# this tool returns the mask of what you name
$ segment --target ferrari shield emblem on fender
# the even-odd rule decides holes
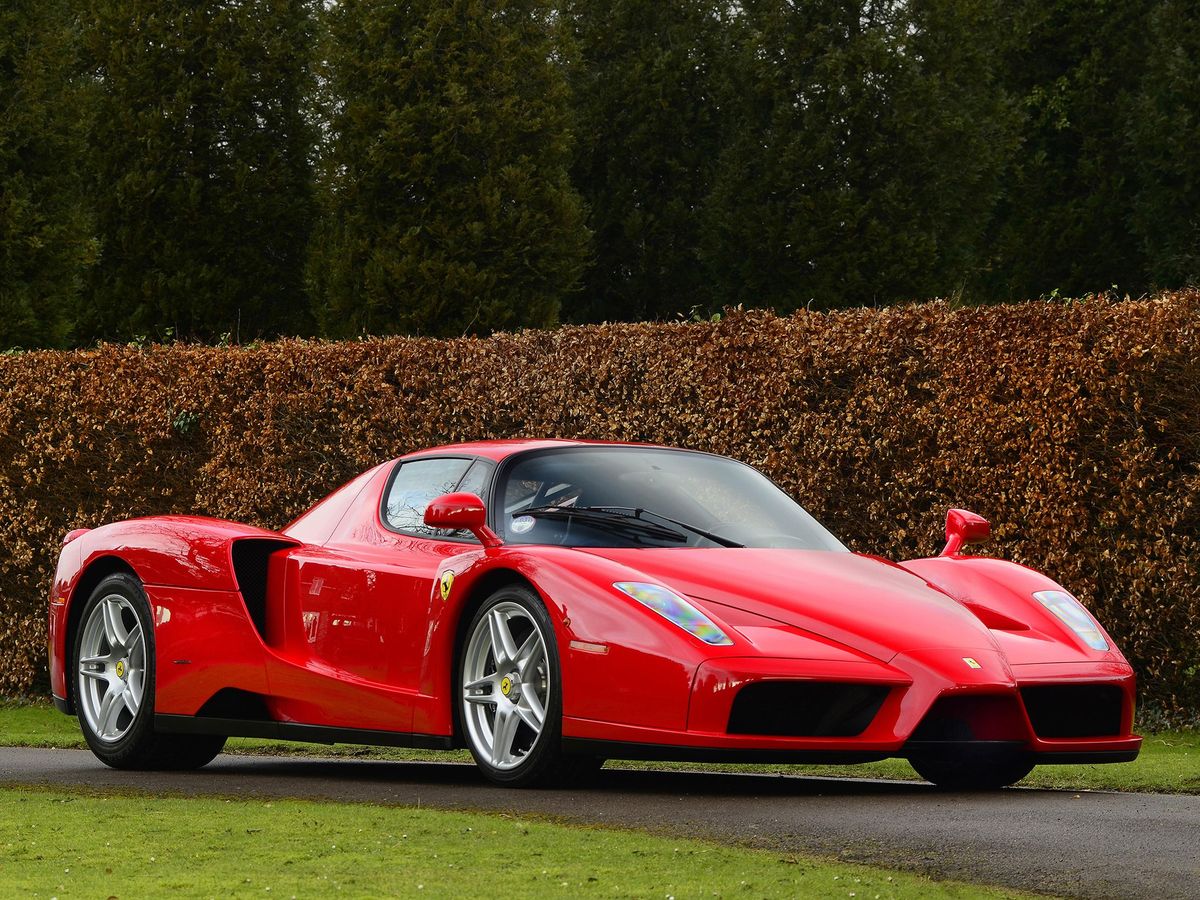
[[[443,601],[448,600],[455,577],[455,572],[448,570],[442,574],[440,581],[440,596]]]
[[[965,662],[969,668],[974,669],[981,669],[982,667],[978,661],[971,657],[963,657],[964,664]]]

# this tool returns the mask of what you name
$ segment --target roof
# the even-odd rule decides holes
[[[456,443],[420,450],[406,455],[405,458],[413,458],[428,455],[440,455],[448,453],[463,453],[499,461],[518,452],[534,449],[576,445],[583,445],[597,442],[561,439],[502,439],[496,440]]]

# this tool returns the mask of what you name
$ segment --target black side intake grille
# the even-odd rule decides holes
[[[273,552],[295,546],[294,542],[259,538],[235,540],[231,553],[235,578],[253,623],[260,636],[266,639],[266,600],[269,559]]]
[[[1123,693],[1119,687],[1113,685],[1082,684],[1066,685],[1030,686],[1021,689],[1022,698],[1035,732],[1041,738],[1107,737],[1120,734],[1122,717]]]
[[[728,727],[728,733],[804,737],[850,737],[862,733],[874,719],[889,691],[888,686],[865,684],[794,681],[760,681],[744,686],[734,699]]]

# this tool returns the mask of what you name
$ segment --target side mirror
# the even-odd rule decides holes
[[[424,523],[431,528],[455,530],[465,529],[471,531],[486,548],[499,547],[503,542],[486,524],[487,517],[485,504],[476,494],[461,492],[442,495],[434,499],[426,508],[424,514]]]
[[[990,524],[985,518],[967,510],[959,509],[950,509],[947,514],[945,532],[947,542],[940,556],[956,556],[964,545],[981,543],[990,537]]]

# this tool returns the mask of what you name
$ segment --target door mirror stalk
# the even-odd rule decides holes
[[[968,510],[953,508],[947,512],[945,531],[946,545],[939,555],[944,556],[959,556],[962,546],[980,543],[987,540],[990,535],[990,525],[988,520]]]

